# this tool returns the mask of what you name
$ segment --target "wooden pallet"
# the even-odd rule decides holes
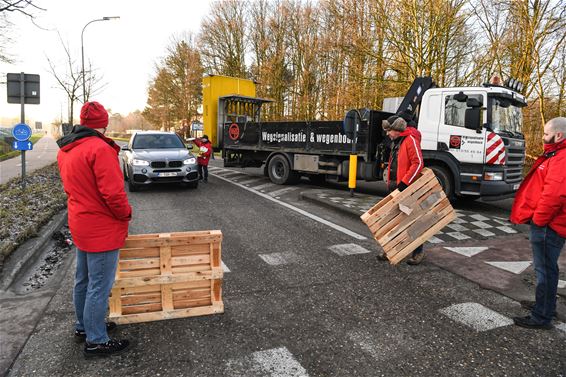
[[[224,309],[221,295],[223,272],[221,264],[221,248],[222,234],[220,230],[207,231],[133,235],[127,238],[125,245],[120,251],[120,257],[115,281],[109,302],[111,320],[119,324],[133,323],[223,313]]]
[[[456,218],[454,210],[431,169],[424,168],[418,179],[402,192],[396,190],[375,205],[361,216],[362,221],[368,226],[375,239],[384,251],[391,264],[396,265],[409,255],[417,247],[421,245],[445,226]]]

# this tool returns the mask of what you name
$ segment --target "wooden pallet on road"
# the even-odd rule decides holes
[[[374,238],[383,249],[391,264],[396,265],[408,256],[417,247],[421,245],[445,226],[456,218],[455,212],[437,179],[431,169],[424,168],[418,179],[402,192],[396,190],[375,205],[361,216],[362,221],[368,226]]]
[[[120,257],[114,284],[109,302],[111,320],[119,324],[133,323],[223,313],[222,286],[223,270],[221,264],[221,248],[222,234],[220,230],[134,235],[128,237],[124,246],[120,251]]]

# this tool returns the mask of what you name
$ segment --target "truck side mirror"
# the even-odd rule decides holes
[[[343,130],[345,135],[350,139],[354,139],[355,130],[359,127],[361,120],[359,113],[357,110],[354,109],[347,112],[343,122]]]
[[[465,109],[465,114],[464,125],[466,129],[476,130],[477,133],[481,132],[481,118],[482,102],[475,98],[467,98],[466,103],[469,108]]]

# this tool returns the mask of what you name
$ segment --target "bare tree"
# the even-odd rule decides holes
[[[0,62],[13,63],[13,58],[7,53],[8,47],[14,42],[10,36],[12,32],[13,23],[9,19],[9,14],[20,14],[26,16],[35,24],[34,19],[34,13],[37,11],[45,11],[45,9],[38,6],[31,0],[0,0]]]
[[[46,57],[52,74],[61,89],[66,93],[68,101],[68,123],[72,125],[74,122],[74,103],[81,100],[80,91],[82,87],[82,71],[80,65],[72,58],[69,47],[59,35],[60,41],[64,51],[66,60],[63,64],[59,64],[48,57]],[[96,75],[96,71],[89,62],[88,68],[85,72],[85,79],[87,100],[91,94],[96,92],[102,88],[101,81],[101,77]],[[59,67],[64,67],[61,71]]]

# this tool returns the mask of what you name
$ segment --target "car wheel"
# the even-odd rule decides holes
[[[297,182],[300,177],[297,173],[291,170],[290,165],[286,158],[281,155],[276,155],[269,161],[268,168],[268,172],[270,180],[274,183],[279,185],[292,184]]]
[[[139,187],[135,184],[133,183],[133,179],[129,179],[128,182],[128,188],[129,192],[135,192],[139,190]]]

